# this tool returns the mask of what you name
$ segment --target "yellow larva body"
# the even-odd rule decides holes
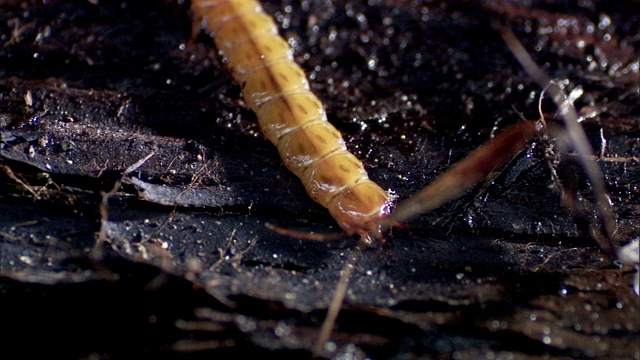
[[[283,162],[291,172],[300,178],[312,199],[326,207],[337,222],[349,234],[358,234],[364,236],[378,231],[381,218],[389,214],[391,207],[388,193],[370,180],[361,162],[348,151],[340,134],[327,120],[323,105],[309,89],[308,81],[303,71],[293,60],[292,51],[287,42],[279,36],[277,28],[271,17],[263,12],[261,5],[256,0],[192,0],[192,14],[214,38],[216,46],[223,55],[233,76],[240,84],[243,97],[248,105],[256,114],[261,128],[267,138],[276,145]]]

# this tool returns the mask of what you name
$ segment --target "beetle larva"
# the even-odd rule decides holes
[[[261,128],[267,138],[276,145],[283,162],[290,171],[300,178],[312,199],[327,208],[339,225],[349,234],[366,235],[379,232],[380,219],[391,211],[391,201],[387,192],[369,179],[362,163],[348,151],[340,134],[328,121],[322,104],[309,88],[308,81],[302,69],[293,61],[292,50],[286,41],[279,35],[275,23],[256,0],[193,0],[191,8],[195,19],[212,35],[219,51],[225,58],[227,65],[236,81],[241,85],[241,92],[247,104],[256,114]]]

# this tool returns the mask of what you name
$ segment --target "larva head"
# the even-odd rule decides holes
[[[381,224],[380,220],[391,212],[392,206],[392,201],[387,193],[377,185],[368,179],[347,188],[335,197],[327,206],[329,211],[333,217],[347,234],[351,235],[356,234],[362,236],[372,236],[376,238],[381,238]]]

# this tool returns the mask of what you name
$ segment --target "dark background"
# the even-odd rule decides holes
[[[0,166],[0,325],[3,329],[3,352],[17,351],[25,355],[59,354],[69,358],[119,358],[135,356],[197,357],[275,354],[284,358],[308,357],[345,260],[355,243],[350,239],[321,243],[283,237],[264,228],[265,221],[302,231],[333,232],[339,231],[325,210],[308,199],[300,182],[282,166],[274,147],[264,139],[207,34],[192,35],[188,1],[20,1],[0,0]],[[636,1],[368,1],[270,1],[264,4],[295,48],[295,57],[308,74],[313,90],[325,103],[328,115],[377,183],[396,192],[400,200],[409,197],[499,130],[524,118],[538,120],[539,87],[523,71],[494,27],[510,27],[547,74],[565,85],[566,91],[584,90],[575,102],[605,178],[616,217],[616,247],[638,236],[640,221],[640,111],[639,88],[640,4]],[[386,246],[374,246],[360,254],[332,340],[335,347],[330,356],[386,358],[640,358],[640,307],[631,287],[635,269],[623,265],[584,232],[592,222],[590,186],[571,157],[555,157],[551,141],[536,140],[506,167],[460,199],[389,233]],[[585,205],[587,216],[576,220],[563,208],[554,170]],[[546,121],[560,124],[556,107],[547,99],[542,106]],[[123,178],[125,169],[153,154]]]

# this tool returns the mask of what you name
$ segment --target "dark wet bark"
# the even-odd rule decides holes
[[[334,221],[306,196],[302,184],[281,165],[274,147],[259,135],[254,115],[239,100],[239,91],[217,57],[212,41],[202,33],[188,46],[191,33],[188,5],[170,1],[4,1],[0,1],[0,174],[0,302],[4,344],[23,353],[59,353],[71,357],[147,354],[200,357],[275,354],[288,359],[308,355],[353,241],[317,243],[282,237],[264,228],[265,221],[304,231],[337,232]],[[584,90],[575,103],[601,167],[617,218],[616,246],[640,235],[640,107],[639,92],[640,3],[632,1],[532,2],[375,2],[308,2],[269,2],[264,6],[285,27],[281,32],[297,44],[296,57],[310,77],[313,89],[326,104],[329,117],[378,183],[395,191],[400,199],[410,196],[499,130],[524,118],[538,120],[539,87],[522,70],[493,26],[509,26],[549,77],[566,81],[566,91]],[[473,359],[486,356],[520,358],[640,358],[640,307],[631,287],[634,269],[620,264],[583,231],[592,220],[590,188],[575,160],[555,157],[549,140],[537,140],[502,170],[457,201],[410,222],[386,237],[387,245],[361,253],[333,337],[336,355]],[[576,219],[565,209],[553,171],[586,210]],[[106,203],[107,219],[101,219],[102,194],[111,190],[126,169],[150,154],[154,155],[131,173]],[[555,105],[546,100],[542,107],[547,123],[561,124]],[[25,349],[12,340],[27,337],[40,346]],[[105,243],[94,249],[100,235]]]

